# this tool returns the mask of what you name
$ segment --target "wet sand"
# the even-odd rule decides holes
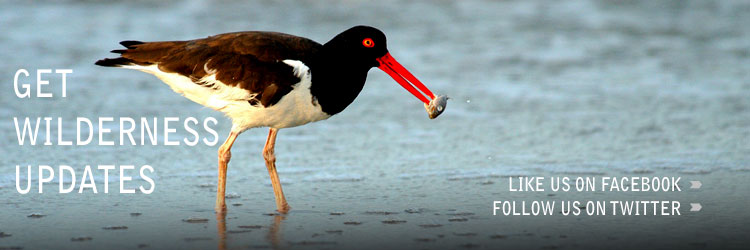
[[[700,179],[705,185],[699,190],[690,190],[686,184],[681,187],[685,192],[648,194],[616,193],[518,193],[508,192],[507,178],[495,177],[453,180],[437,177],[425,178],[436,185],[420,185],[405,180],[388,182],[389,176],[370,178],[364,181],[311,185],[288,185],[288,197],[293,207],[289,214],[281,215],[272,210],[274,203],[270,185],[254,185],[237,181],[230,182],[230,190],[241,190],[252,195],[227,200],[229,207],[226,214],[216,214],[212,209],[214,189],[187,184],[184,178],[161,180],[163,190],[152,195],[65,195],[43,194],[43,203],[31,196],[19,196],[4,209],[4,225],[3,230],[2,247],[19,246],[25,249],[136,248],[161,249],[242,249],[246,248],[297,249],[383,249],[445,249],[468,248],[493,249],[506,247],[530,249],[599,248],[695,248],[719,246],[730,248],[741,248],[745,242],[747,214],[744,190],[750,187],[744,179],[748,176],[718,172],[709,174],[682,176],[688,179]],[[573,200],[635,200],[677,200],[682,202],[681,216],[562,216],[559,212],[551,216],[492,216],[492,200],[543,200],[552,201]],[[700,202],[705,206],[701,212],[688,212],[688,202]],[[28,218],[27,214],[45,214],[43,218]],[[199,177],[198,180],[211,181],[213,177]],[[383,182],[398,184],[388,187],[381,186]]]
[[[0,249],[212,249],[353,249],[400,249],[509,248],[538,249],[625,248],[743,248],[750,232],[747,192],[750,173],[750,93],[749,34],[744,30],[750,22],[749,6],[742,1],[658,2],[645,1],[620,4],[594,1],[570,1],[548,5],[545,1],[375,2],[346,1],[335,4],[177,1],[166,3],[95,3],[72,1],[61,3],[16,3],[0,10],[4,31],[0,38],[0,73],[8,83],[0,95],[2,157],[0,165]],[[434,91],[452,97],[445,113],[435,120],[428,119],[423,107],[382,72],[373,69],[362,93],[348,109],[326,121],[280,131],[276,149],[279,174],[292,209],[288,215],[276,215],[271,186],[261,156],[266,129],[252,129],[238,137],[228,169],[228,212],[223,215],[214,213],[217,146],[18,146],[12,117],[54,116],[73,121],[75,117],[216,117],[222,141],[231,124],[218,113],[188,101],[151,76],[139,72],[95,67],[92,63],[108,54],[122,40],[182,40],[239,30],[274,30],[305,36],[321,42],[356,23],[377,26],[388,34],[390,53]],[[153,165],[156,188],[152,194],[58,194],[56,181],[44,186],[45,193],[17,194],[14,181],[16,164],[67,164],[79,171],[87,164]],[[682,216],[638,217],[491,216],[493,200],[568,200],[680,200],[686,210],[689,202],[700,202],[704,208],[699,212],[684,211]],[[507,176],[606,176],[675,176],[704,182],[701,189],[668,194],[600,193],[509,193]],[[71,68],[66,98],[18,100],[10,89],[11,78],[18,68]],[[73,122],[62,125],[67,139],[76,137]],[[120,184],[115,175],[110,173],[110,189]],[[108,139],[118,140],[116,126]],[[174,139],[191,136],[183,130]],[[135,177],[133,187],[145,182]],[[95,177],[101,191],[102,176]]]

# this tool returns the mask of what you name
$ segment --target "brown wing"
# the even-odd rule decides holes
[[[272,32],[237,32],[212,36],[202,39],[183,41],[150,42],[126,41],[120,43],[128,49],[111,51],[122,54],[120,58],[107,59],[99,60],[96,64],[101,66],[142,65],[158,65],[159,69],[165,72],[177,73],[188,77],[198,84],[204,85],[199,80],[215,70],[216,79],[227,85],[239,87],[256,94],[255,100],[247,100],[252,104],[259,102],[265,106],[273,105],[284,95],[290,91],[299,80],[292,72],[292,68],[281,61],[288,59],[308,62],[323,45],[308,39],[287,34]]]

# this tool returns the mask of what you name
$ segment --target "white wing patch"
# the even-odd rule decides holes
[[[284,63],[293,67],[293,72],[295,76],[301,79],[308,78],[310,78],[310,73],[309,68],[305,64],[300,61],[288,59],[283,61]]]
[[[204,88],[208,87],[213,90],[207,99],[204,105],[212,108],[216,110],[220,110],[226,107],[230,102],[239,101],[246,102],[256,96],[258,94],[252,94],[243,89],[226,85],[215,79],[216,75],[215,73],[207,75],[199,80],[200,83],[206,85]]]
[[[311,81],[312,77],[308,66],[297,60],[284,60],[283,62],[293,68],[293,73],[301,80],[293,86],[293,90],[286,94],[275,104],[269,107],[256,106],[250,105],[248,101],[257,95],[244,89],[227,85],[216,79],[217,69],[208,69],[208,61],[203,67],[208,74],[195,83],[188,77],[175,73],[162,72],[156,64],[148,66],[132,65],[122,66],[123,68],[134,69],[153,74],[166,83],[176,92],[199,104],[223,112],[233,120],[233,131],[240,132],[250,128],[264,126],[276,128],[292,127],[329,118],[330,116],[322,110],[316,99],[310,94]]]
[[[157,64],[146,66],[133,65],[123,66],[123,68],[136,69],[156,76],[172,88],[173,91],[182,95],[195,102],[219,111],[227,106],[230,102],[237,101],[242,101],[246,102],[256,96],[250,93],[246,90],[224,84],[216,79],[216,70],[207,68],[207,62],[203,68],[208,74],[197,81],[202,84],[197,84],[188,77],[175,73],[164,72],[159,69]]]

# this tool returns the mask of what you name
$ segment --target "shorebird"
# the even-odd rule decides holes
[[[226,210],[225,191],[227,166],[231,156],[230,150],[238,135],[248,129],[258,127],[269,127],[269,133],[262,153],[270,176],[278,211],[285,214],[290,209],[283,192],[276,169],[274,147],[279,129],[293,127],[326,119],[340,112],[353,102],[363,87],[369,70],[375,66],[384,71],[423,103],[431,119],[437,117],[444,109],[447,97],[435,95],[390,55],[386,45],[386,37],[382,31],[369,26],[355,26],[337,35],[324,45],[309,39],[283,33],[251,31],[220,34],[197,40],[149,42],[133,41],[119,42],[125,49],[110,51],[121,55],[116,58],[108,58],[97,61],[96,65],[139,70],[154,75],[170,86],[172,90],[195,102],[223,113],[232,120],[232,128],[226,140],[218,149],[218,177],[216,207],[217,212]]]

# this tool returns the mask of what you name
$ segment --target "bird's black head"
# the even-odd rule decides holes
[[[325,44],[314,65],[310,68],[316,74],[315,79],[328,84],[313,84],[311,88],[312,94],[317,97],[324,111],[330,114],[338,113],[351,103],[362,89],[368,72],[372,67],[377,67],[389,75],[399,84],[425,104],[425,107],[434,106],[430,104],[436,97],[431,91],[391,56],[387,49],[386,38],[383,32],[375,28],[367,26],[355,26],[339,34]]]
[[[325,44],[326,48],[337,57],[345,60],[349,63],[360,65],[364,65],[369,68],[379,66],[378,58],[382,57],[388,53],[385,34],[381,31],[375,28],[367,26],[355,26],[339,34]]]

